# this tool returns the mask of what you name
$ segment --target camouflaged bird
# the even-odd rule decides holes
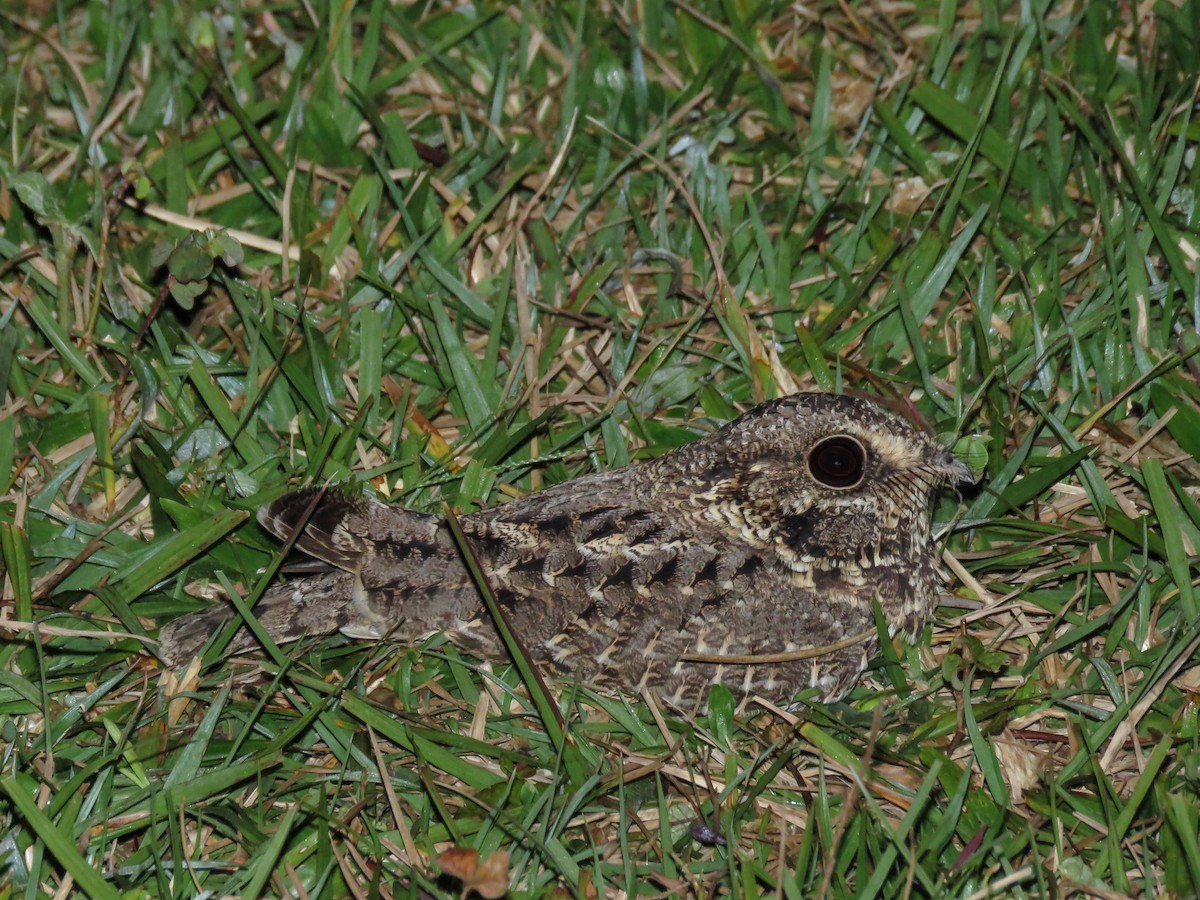
[[[932,613],[937,581],[930,527],[930,500],[939,487],[971,480],[967,467],[925,434],[864,398],[804,392],[761,404],[710,435],[654,460],[585,476],[458,520],[510,626],[545,674],[594,686],[636,691],[647,688],[672,705],[703,703],[709,685],[722,681],[735,693],[784,701],[810,685],[829,701],[852,689],[877,644],[872,604],[878,601],[892,633],[918,630]],[[283,495],[258,516],[266,529],[297,549],[329,565],[330,571],[270,587],[254,613],[277,643],[336,630],[355,638],[419,641],[441,631],[465,651],[485,659],[508,659],[502,642],[444,518],[332,492]],[[233,612],[223,607],[181,618],[162,629],[159,654],[172,666],[189,660]],[[255,648],[256,641],[244,628],[232,641],[231,653]],[[810,659],[804,651],[837,646]]]

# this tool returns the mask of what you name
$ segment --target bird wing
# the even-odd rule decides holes
[[[381,545],[398,543],[427,548],[431,553],[440,554],[447,550],[439,540],[439,519],[432,515],[392,506],[367,498],[319,488],[310,488],[283,495],[260,510],[258,517],[260,524],[281,541],[294,540],[293,548],[342,570],[358,573]]]
[[[749,549],[716,544],[696,517],[656,507],[651,492],[634,490],[611,477],[596,478],[584,492],[575,481],[570,490],[553,488],[462,520],[464,531],[498,600],[533,654],[566,671],[600,671],[652,646],[660,634],[675,632],[707,605],[720,605],[728,593],[745,582],[762,560]]]
[[[312,635],[319,635],[347,627],[355,614],[352,605],[354,576],[338,569],[269,587],[254,607],[254,615],[276,644],[291,642]],[[177,618],[160,628],[158,654],[171,667],[181,666],[202,650],[206,644],[236,613],[227,603],[218,603],[197,612]],[[231,656],[255,649],[259,644],[251,632],[244,628],[236,632],[226,650]]]

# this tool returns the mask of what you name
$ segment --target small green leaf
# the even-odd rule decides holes
[[[736,705],[733,695],[724,684],[717,683],[712,685],[709,690],[708,705],[708,717],[709,725],[719,743],[726,747],[733,747],[733,735],[736,727],[734,714]]]
[[[170,284],[170,294],[183,309],[189,310],[193,308],[196,298],[202,295],[208,288],[207,281],[188,282],[172,280]]]
[[[155,242],[151,250],[150,257],[151,265],[156,268],[166,264],[175,248],[174,242],[163,239]]]
[[[167,266],[170,273],[178,279],[185,282],[201,281],[211,274],[214,264],[212,255],[205,248],[190,240],[183,240],[173,251],[167,259]]]
[[[986,469],[989,459],[987,440],[981,435],[969,435],[958,439],[953,446],[953,452],[961,461],[969,467],[974,475],[978,479]]]
[[[64,218],[64,213],[62,205],[61,192],[57,186],[49,182],[41,172],[23,172],[12,178],[11,184],[22,203],[26,206],[40,219],[61,224]]]
[[[232,267],[239,265],[243,262],[245,254],[244,246],[226,231],[220,231],[212,238],[212,244],[217,254],[225,265]]]

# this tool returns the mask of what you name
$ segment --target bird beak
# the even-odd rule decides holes
[[[944,451],[930,468],[945,481],[948,485],[975,484],[976,478],[972,470],[952,453],[948,451]]]

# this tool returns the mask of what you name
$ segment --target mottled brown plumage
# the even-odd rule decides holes
[[[936,581],[928,507],[938,486],[970,480],[970,470],[926,435],[866,399],[809,392],[761,404],[711,435],[654,460],[573,480],[459,520],[512,628],[547,675],[626,690],[651,689],[671,703],[701,702],[709,684],[723,682],[739,695],[753,693],[783,701],[812,685],[831,700],[851,689],[877,644],[872,608],[877,600],[893,632],[918,629],[932,611]],[[271,587],[254,612],[277,643],[339,629],[352,637],[416,641],[442,630],[459,646],[485,659],[505,659],[505,650],[443,518],[331,492],[318,499],[311,491],[286,495],[262,510],[260,522],[285,541],[302,525],[294,547],[330,565],[331,571]],[[172,665],[192,657],[231,613],[222,607],[179,619],[162,629],[160,653]],[[866,636],[816,658],[746,663],[711,658],[794,653]],[[233,653],[254,648],[255,641],[245,630],[234,638]]]

